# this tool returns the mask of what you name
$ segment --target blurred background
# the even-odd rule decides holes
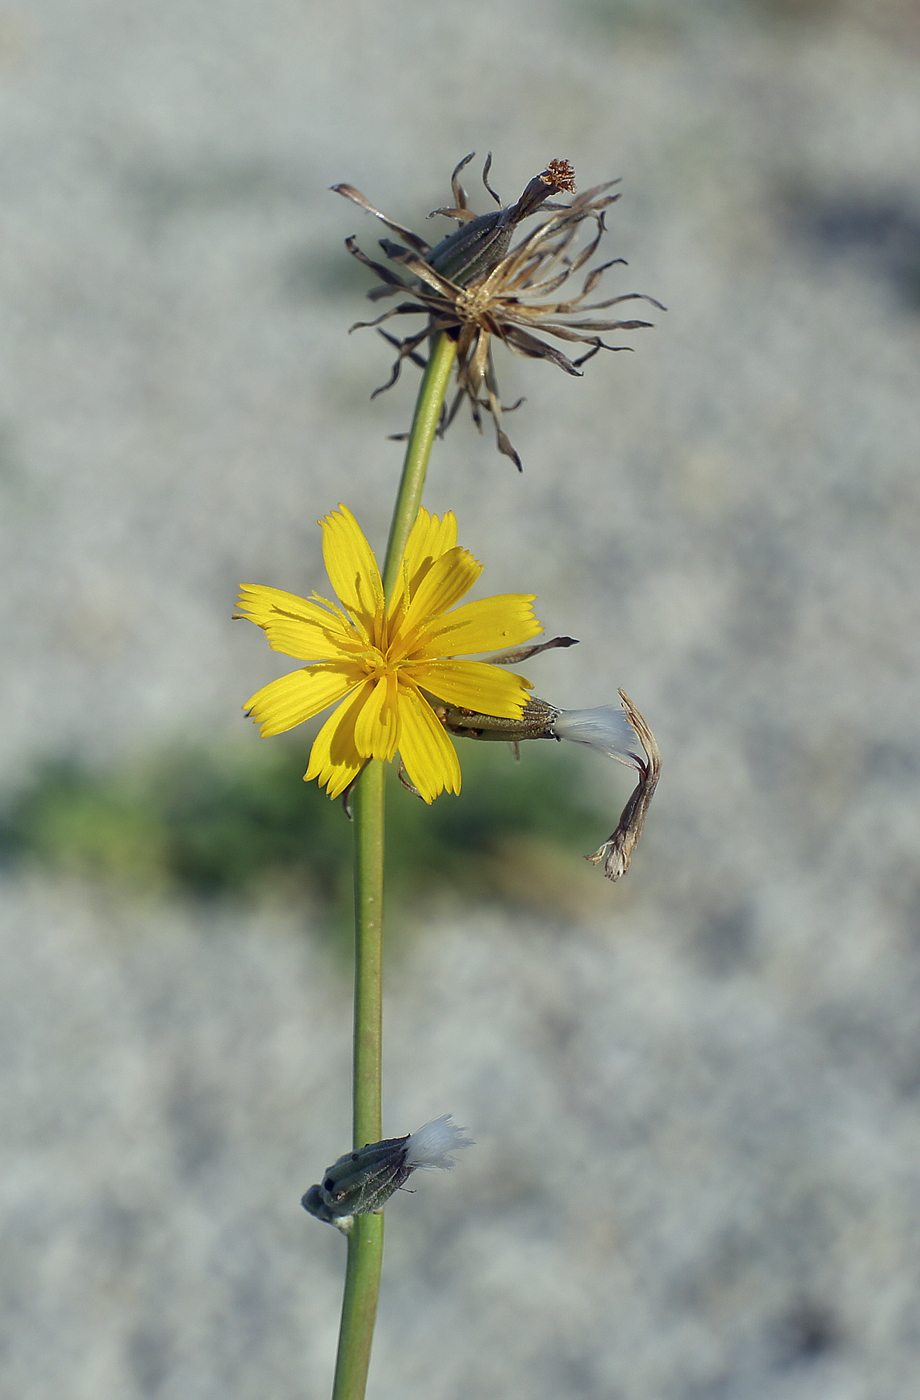
[[[607,238],[605,290],[649,292],[669,306],[624,354],[595,357],[581,379],[497,353],[523,475],[462,414],[434,453],[426,504],[458,512],[461,541],[486,563],[480,593],[535,591],[545,626],[582,642],[529,663],[537,694],[567,708],[610,703],[623,685],[652,724],[664,754],[663,780],[630,874],[613,887],[581,859],[613,829],[630,775],[553,746],[465,748],[464,792],[427,810],[394,788],[384,1131],[400,1135],[449,1110],[479,1145],[392,1202],[371,1391],[378,1400],[491,1395],[532,1400],[912,1400],[920,1367],[920,745],[917,732],[920,617],[920,14],[914,0],[164,0],[2,0],[0,529],[3,533],[0,958],[0,1329],[5,1392],[22,1400],[248,1400],[329,1394],[345,1243],[299,1209],[299,1196],[349,1143],[348,840],[340,810],[300,782],[310,733],[265,742],[239,712],[250,692],[291,667],[231,613],[239,581],[326,592],[316,518],[344,500],[382,550],[418,376],[371,403],[393,356],[374,331],[345,332],[373,311],[346,235],[373,254],[382,227],[328,190],[347,180],[397,220],[440,238],[452,166],[475,149],[466,184],[478,211],[492,207],[476,175],[490,149],[493,183],[507,203],[551,157],[571,159],[581,188],[622,176]]]

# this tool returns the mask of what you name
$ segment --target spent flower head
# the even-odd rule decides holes
[[[380,246],[399,273],[365,256],[352,237],[345,240],[349,251],[381,279],[367,294],[372,301],[396,295],[408,297],[379,317],[352,327],[375,326],[398,351],[390,379],[377,393],[395,384],[405,359],[424,367],[423,346],[443,331],[457,341],[456,395],[442,416],[441,431],[449,425],[465,397],[481,432],[483,410],[493,416],[498,448],[521,468],[521,461],[502,427],[502,408],[492,355],[494,337],[520,356],[551,361],[569,374],[581,375],[581,366],[601,349],[622,350],[632,347],[606,344],[603,332],[647,328],[650,322],[594,316],[626,301],[642,299],[664,310],[652,297],[631,293],[590,301],[606,269],[625,260],[616,258],[587,271],[582,286],[559,299],[554,295],[592,260],[605,231],[605,210],[620,197],[609,192],[616,181],[607,182],[576,195],[572,165],[555,159],[529,183],[516,203],[504,207],[488,182],[491,155],[484,166],[483,183],[500,209],[478,217],[471,211],[458,177],[473,155],[460,162],[451,176],[454,205],[432,211],[459,221],[461,227],[433,246],[379,211],[354,187],[342,183],[332,188],[381,220],[402,242],[380,239]],[[426,325],[401,339],[379,328],[392,317],[425,314]],[[574,360],[544,337],[589,347]],[[511,243],[518,225],[537,212],[542,219],[516,243]],[[575,241],[584,221],[596,226],[588,244],[576,252]],[[562,193],[575,195],[570,205],[551,202],[551,196]]]
[[[458,794],[462,780],[456,752],[427,697],[513,719],[523,711],[531,683],[492,664],[456,657],[522,642],[543,631],[531,608],[536,595],[509,593],[454,606],[477,581],[483,566],[456,542],[457,521],[450,511],[441,518],[422,509],[410,534],[401,563],[398,586],[387,602],[375,556],[352,513],[342,505],[321,520],[325,565],[339,602],[331,602],[314,593],[309,600],[267,586],[242,586],[238,613],[263,629],[273,650],[312,663],[264,686],[244,705],[265,736],[285,732],[340,701],[314,740],[305,780],[317,779],[332,799],[346,791],[369,759],[392,759],[398,752],[411,783],[428,804],[444,789]]]
[[[308,1212],[348,1234],[355,1215],[380,1211],[390,1196],[403,1186],[413,1172],[421,1168],[451,1169],[455,1165],[454,1154],[457,1150],[474,1144],[453,1121],[450,1114],[444,1114],[410,1135],[369,1144],[360,1149],[344,1154],[324,1173],[322,1182],[312,1185],[302,1198],[301,1204]]]
[[[596,865],[603,863],[605,875],[614,882],[626,873],[639,840],[660,775],[661,757],[655,737],[641,713],[621,688],[622,707],[604,706],[590,709],[562,710],[537,697],[529,697],[519,718],[508,720],[458,707],[438,706],[437,715],[447,730],[455,736],[479,740],[508,741],[518,755],[520,741],[532,739],[566,740],[583,744],[637,771],[638,781],[610,837],[585,859]],[[547,649],[574,644],[572,638],[562,637],[541,644],[491,658],[493,664],[515,664]],[[643,755],[635,751],[641,746]]]

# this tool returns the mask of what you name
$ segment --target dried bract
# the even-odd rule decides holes
[[[502,426],[502,408],[492,355],[493,337],[520,356],[548,360],[571,375],[581,375],[581,366],[601,349],[616,351],[632,347],[605,343],[602,333],[650,327],[647,321],[610,319],[593,315],[630,300],[644,300],[664,310],[653,298],[634,292],[591,302],[604,271],[624,259],[615,259],[587,271],[580,289],[561,299],[553,299],[569,278],[582,271],[593,258],[605,231],[605,210],[620,197],[609,192],[617,181],[606,182],[576,196],[573,169],[567,161],[554,160],[530,182],[515,203],[479,217],[472,212],[458,177],[473,155],[461,161],[452,174],[453,205],[432,212],[457,220],[461,227],[433,246],[378,211],[351,185],[341,184],[332,188],[381,220],[402,242],[380,239],[381,248],[400,273],[368,258],[352,238],[345,239],[349,251],[381,279],[367,294],[374,301],[399,294],[406,299],[374,320],[351,327],[375,326],[397,352],[390,379],[374,393],[390,388],[397,381],[404,359],[424,368],[423,346],[443,331],[457,340],[456,395],[442,414],[439,432],[451,423],[464,397],[468,400],[476,427],[481,431],[483,411],[493,416],[498,448],[521,468],[521,463]],[[393,317],[420,314],[427,318],[424,328],[401,339],[380,328]],[[590,348],[573,360],[542,336]],[[534,228],[512,245],[516,226],[537,212],[543,215]],[[587,245],[576,251],[575,242],[585,220],[595,228]],[[488,182],[491,156],[483,169],[483,185],[500,206],[500,201]],[[569,205],[549,202],[559,192],[575,195]]]
[[[660,750],[649,726],[624,692],[619,690],[627,720],[638,738],[646,754],[646,762],[634,754],[630,757],[639,775],[639,781],[622,812],[617,827],[599,849],[586,857],[593,865],[603,862],[605,875],[613,881],[625,874],[642,832],[648,811],[659,778],[661,762]],[[618,754],[612,754],[622,761],[629,761]]]

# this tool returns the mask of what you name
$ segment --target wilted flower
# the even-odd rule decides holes
[[[639,781],[621,814],[617,828],[600,848],[586,857],[594,865],[603,861],[606,876],[615,881],[628,870],[633,852],[639,840],[660,773],[660,751],[650,728],[623,690],[619,691],[623,707],[607,706],[581,710],[561,710],[536,697],[529,698],[520,716],[512,721],[458,707],[438,706],[435,712],[447,730],[458,737],[511,742],[516,752],[521,741],[529,739],[568,740],[585,744],[639,772]],[[515,664],[545,649],[573,644],[572,638],[555,638],[551,642],[490,658],[493,663]],[[643,759],[636,751],[636,738],[646,754]]]
[[[661,763],[660,750],[649,726],[624,692],[619,692],[629,724],[638,737],[646,756],[645,762],[635,754],[624,755],[623,751],[603,747],[603,743],[593,745],[635,768],[639,774],[639,781],[622,812],[617,826],[609,838],[594,852],[586,857],[594,865],[603,861],[606,876],[614,881],[627,872],[634,851],[642,832],[649,807],[657,785]],[[578,742],[591,742],[580,738]]]
[[[483,566],[456,543],[457,521],[450,511],[440,519],[422,509],[409,536],[400,569],[400,584],[387,604],[376,559],[354,516],[343,505],[322,520],[324,560],[340,605],[313,594],[311,601],[266,586],[242,586],[239,612],[264,630],[273,649],[313,663],[267,684],[244,705],[266,736],[285,732],[341,700],[314,740],[305,780],[317,779],[333,799],[345,791],[370,759],[392,759],[398,752],[416,792],[429,803],[443,790],[460,792],[461,776],[456,752],[426,697],[429,693],[450,704],[472,706],[509,718],[521,715],[531,683],[485,662],[456,659],[456,654],[478,653],[499,645],[524,641],[543,630],[531,607],[535,595],[507,594],[475,601],[449,611],[478,579]]]
[[[352,237],[345,240],[350,252],[378,275],[383,285],[372,288],[367,297],[376,300],[401,293],[410,297],[372,321],[357,326],[378,326],[395,315],[424,314],[429,318],[422,329],[402,339],[380,332],[398,351],[390,380],[377,393],[396,383],[404,359],[424,367],[420,348],[443,330],[457,341],[457,394],[442,416],[442,431],[452,420],[465,396],[480,432],[482,409],[493,416],[499,449],[521,469],[521,461],[501,426],[502,411],[490,344],[494,336],[520,356],[547,359],[572,375],[581,375],[581,365],[601,349],[620,350],[631,347],[605,344],[601,332],[645,328],[651,323],[592,318],[590,314],[639,298],[661,307],[653,298],[634,293],[588,302],[606,269],[624,259],[615,259],[588,271],[581,289],[562,300],[546,300],[591,260],[605,231],[604,212],[620,195],[607,193],[617,181],[596,185],[565,205],[548,202],[555,193],[575,193],[574,170],[566,160],[554,160],[528,184],[518,202],[477,218],[469,208],[458,177],[473,155],[462,160],[451,176],[455,206],[432,211],[457,220],[462,226],[433,246],[377,210],[354,187],[342,183],[332,188],[377,217],[404,241],[379,240],[388,259],[405,271],[403,276],[365,256]],[[591,347],[574,361],[534,332]],[[536,212],[543,212],[542,221],[512,247],[511,242],[516,226]],[[576,254],[573,243],[584,220],[593,221],[596,235]],[[483,171],[483,184],[498,205],[502,203],[488,183],[490,156]]]
[[[453,1152],[474,1143],[463,1135],[464,1130],[452,1123],[450,1114],[445,1114],[425,1125],[414,1134],[374,1143],[340,1157],[326,1172],[321,1183],[311,1186],[302,1199],[302,1205],[311,1214],[348,1232],[355,1215],[379,1211],[392,1194],[403,1185],[413,1171],[422,1168],[451,1169],[454,1164]]]

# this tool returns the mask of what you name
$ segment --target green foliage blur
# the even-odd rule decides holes
[[[0,811],[0,853],[6,866],[28,864],[153,895],[179,895],[201,900],[271,897],[319,900],[336,927],[350,922],[352,831],[340,801],[332,802],[315,785],[301,782],[309,750],[283,742],[168,752],[98,773],[64,761],[47,766]],[[577,871],[583,855],[607,835],[612,814],[598,812],[585,796],[582,772],[557,745],[524,745],[521,763],[515,762],[507,746],[466,743],[462,747],[463,789],[458,797],[443,795],[430,807],[401,788],[391,765],[387,799],[387,885],[389,905],[404,909],[435,893],[456,890],[478,898],[541,904],[570,861]]]

